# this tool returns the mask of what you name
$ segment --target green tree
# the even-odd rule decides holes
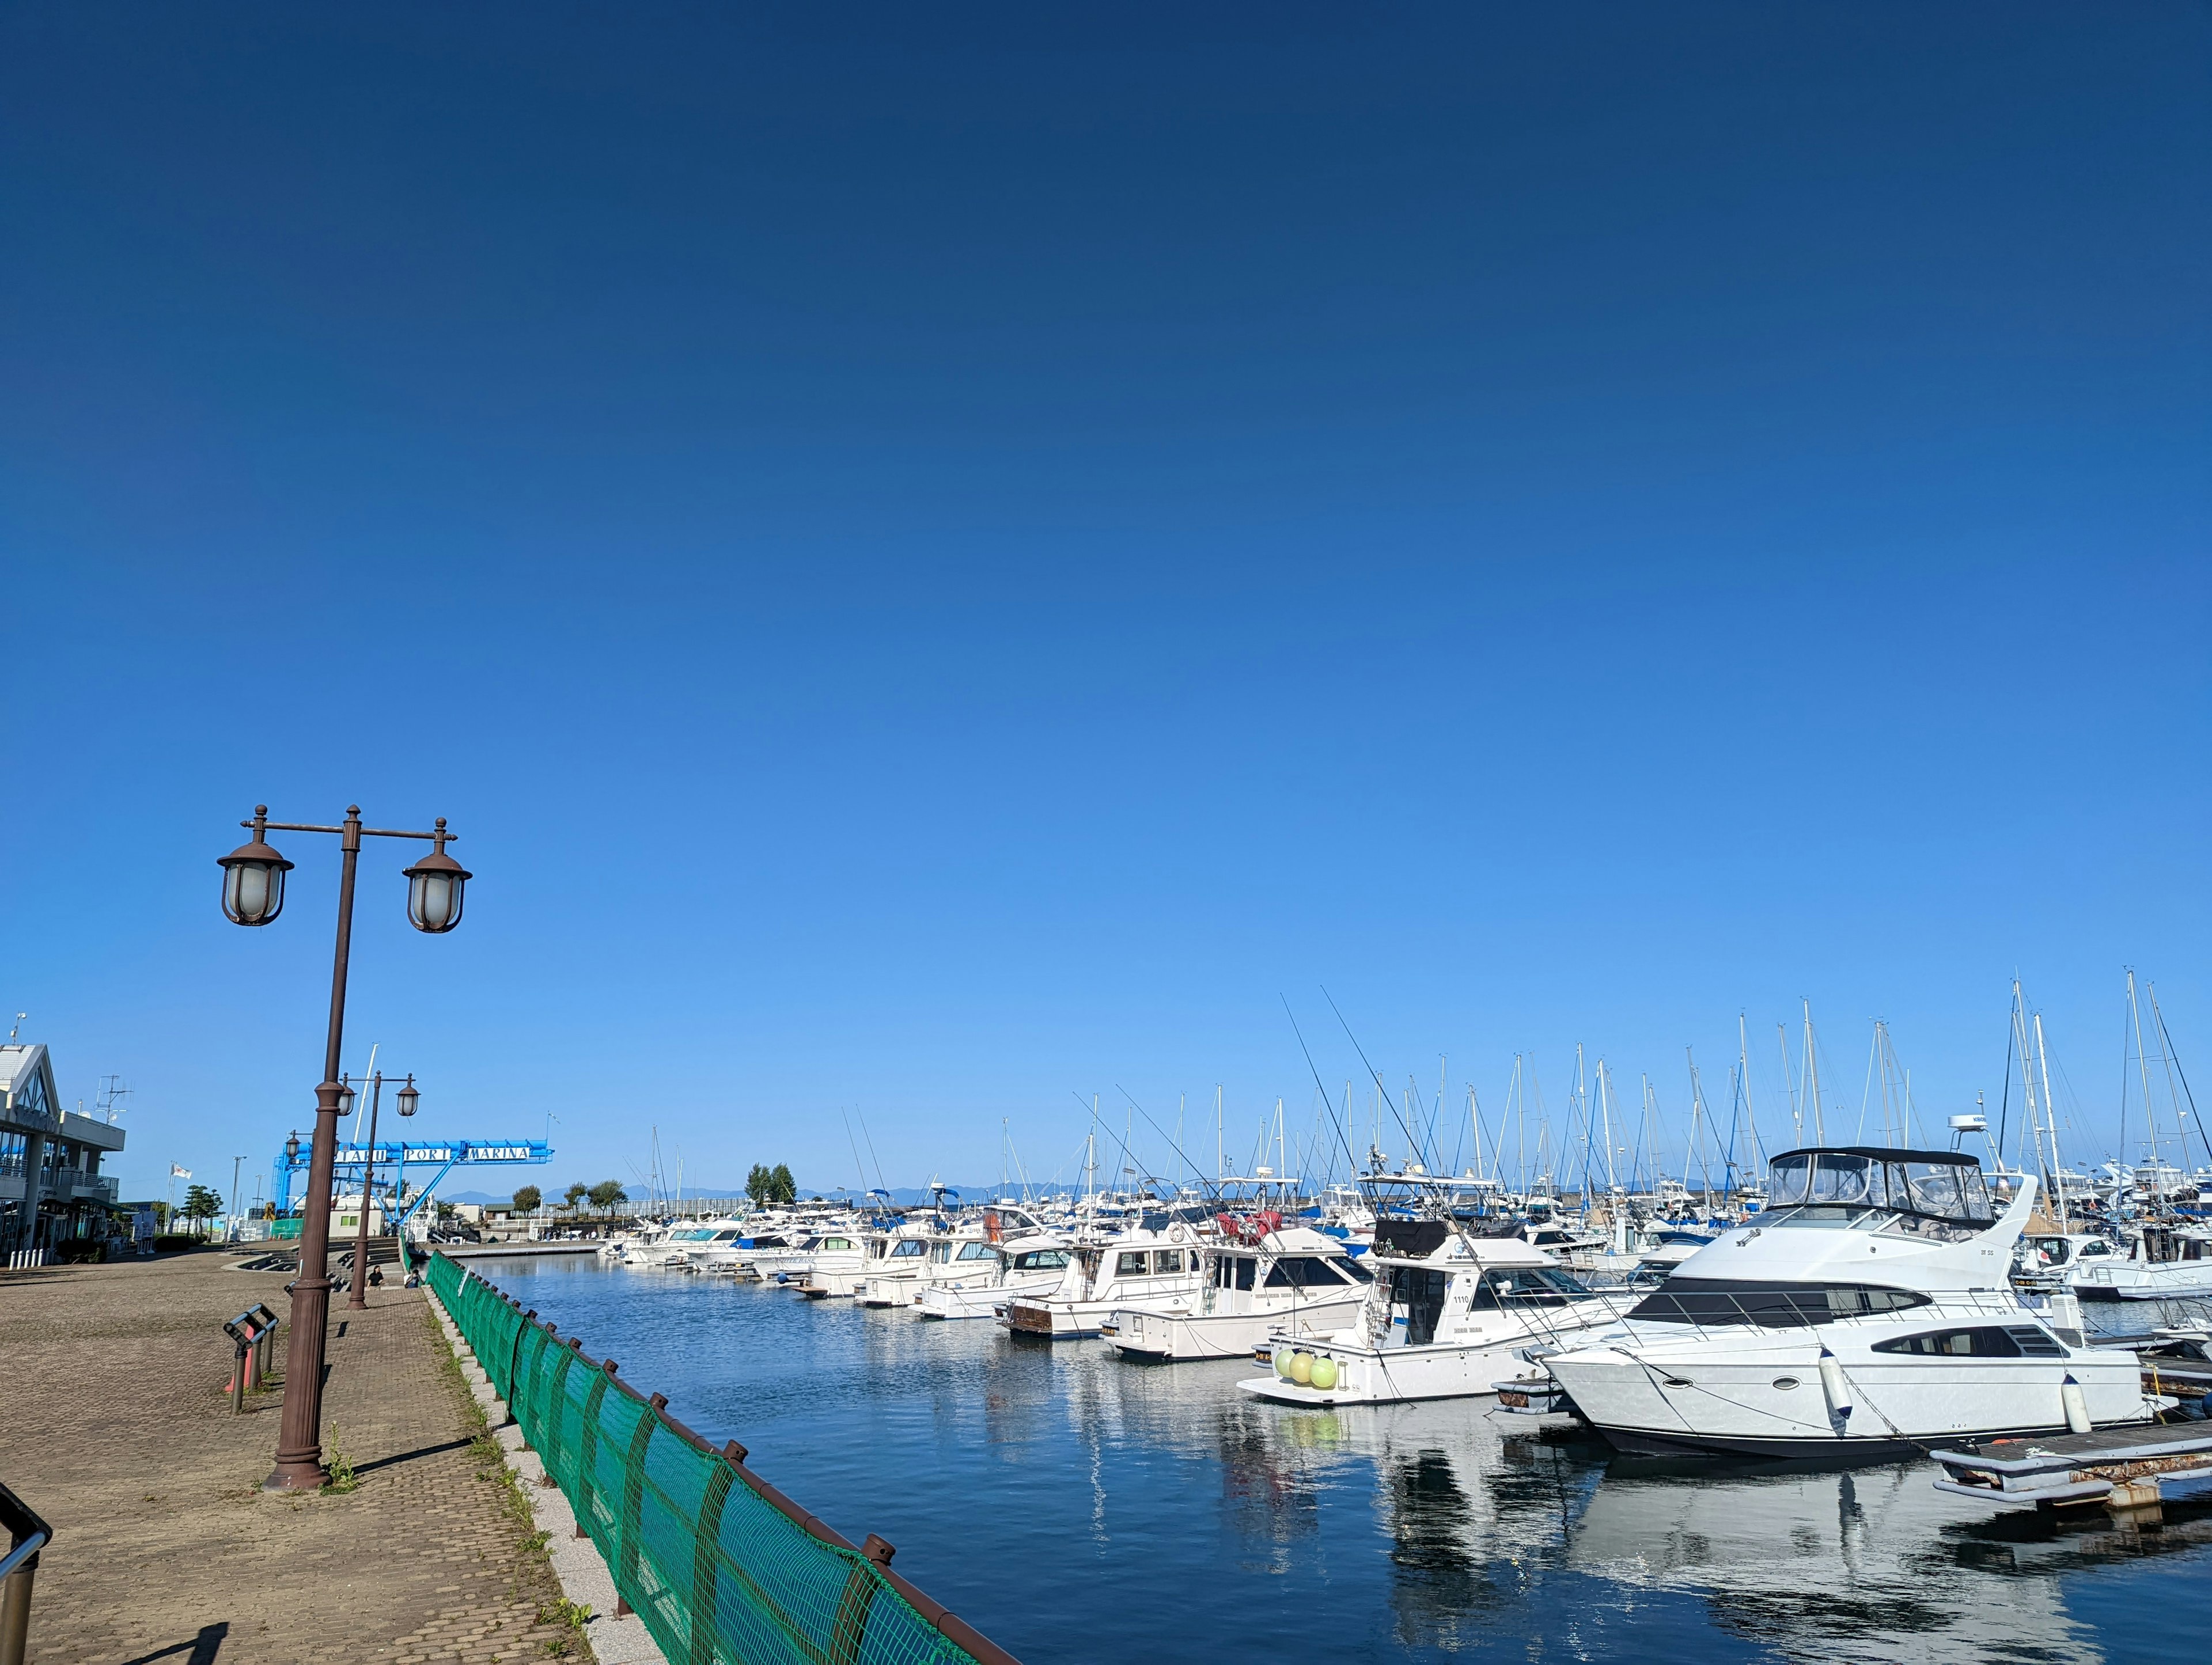
[[[591,1187],[586,1194],[594,1208],[603,1212],[610,1212],[616,1204],[627,1200],[625,1189],[618,1181],[609,1179]]]
[[[798,1194],[795,1182],[787,1166],[779,1163],[774,1169],[770,1176],[772,1190],[771,1200],[782,1204],[794,1202]]]
[[[772,1171],[765,1165],[756,1163],[750,1170],[745,1186],[745,1191],[757,1206],[764,1205],[771,1200],[774,1186]]]
[[[513,1194],[511,1204],[514,1212],[520,1213],[532,1213],[540,1206],[543,1200],[540,1188],[533,1185],[526,1185],[518,1188]]]
[[[577,1209],[580,1200],[587,1196],[590,1188],[584,1182],[579,1182],[571,1184],[566,1190],[564,1206],[572,1212]]]
[[[182,1210],[184,1215],[188,1220],[203,1221],[213,1218],[221,1212],[222,1206],[222,1197],[206,1187],[197,1182],[188,1187]]]

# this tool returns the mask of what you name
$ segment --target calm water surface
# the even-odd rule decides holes
[[[2119,1532],[2100,1512],[2062,1529],[2015,1515],[1992,1519],[1933,1490],[1927,1464],[1821,1474],[1665,1466],[1610,1456],[1600,1443],[1538,1433],[1480,1400],[1328,1412],[1264,1406],[1234,1390],[1241,1364],[1143,1367],[1118,1362],[1098,1343],[1017,1343],[990,1322],[942,1323],[755,1286],[549,1257],[478,1262],[478,1269],[599,1355],[711,1440],[741,1439],[757,1470],[855,1541],[872,1530],[898,1546],[898,1569],[1030,1665],[1114,1657],[1289,1662],[1475,1656],[1535,1660],[2169,1661],[2201,1656],[2212,1613],[2212,1511],[2169,1511],[2164,1530]]]

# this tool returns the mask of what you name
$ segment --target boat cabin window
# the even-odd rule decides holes
[[[995,1252],[990,1244],[979,1241],[972,1241],[961,1244],[957,1259],[961,1261],[977,1261],[993,1258]]]
[[[1303,1287],[1338,1288],[1350,1280],[1338,1273],[1329,1261],[1317,1256],[1281,1256],[1277,1259],[1266,1277],[1264,1286],[1270,1288]]]
[[[1799,1151],[1777,1157],[1769,1165],[1768,1209],[1774,1212],[1786,1208],[1856,1210],[1882,1209],[1944,1221],[1986,1225],[1995,1218],[1979,1164],[1937,1152],[1852,1148]],[[1811,1224],[1831,1223],[1828,1215],[1807,1213],[1789,1223]]]
[[[908,1239],[892,1244],[890,1253],[890,1258],[904,1259],[919,1258],[926,1253],[927,1244],[918,1239]]]
[[[2064,1358],[2064,1349],[2041,1328],[2032,1325],[1984,1326],[1914,1334],[1875,1344],[1869,1351],[1879,1353],[1940,1357],[2014,1358],[2024,1357]]]
[[[1567,1273],[1547,1267],[1492,1267],[1479,1279],[1470,1303],[1470,1310],[1522,1310],[1530,1306],[1560,1306],[1592,1297],[1593,1292]]]
[[[1217,1255],[1214,1262],[1214,1283],[1220,1288],[1249,1291],[1255,1287],[1257,1257],[1247,1255]]]
[[[849,1240],[842,1237],[830,1237],[820,1240],[819,1248],[827,1252],[849,1252],[853,1246]]]
[[[1016,1272],[1038,1271],[1065,1268],[1068,1263],[1068,1254],[1063,1249],[1036,1249],[1021,1252],[1012,1258],[1011,1269]]]
[[[1537,1246],[1549,1247],[1568,1243],[1571,1241],[1571,1234],[1564,1230],[1544,1230],[1536,1233],[1533,1240]]]
[[[1403,1305],[1406,1310],[1408,1346],[1422,1346],[1432,1342],[1444,1303],[1449,1275],[1441,1269],[1416,1267],[1395,1267],[1390,1269],[1390,1294],[1393,1305]]]
[[[1155,1250],[1152,1255],[1152,1271],[1155,1274],[1180,1273],[1183,1271],[1183,1251],[1180,1249]]]
[[[1140,1277],[1147,1275],[1147,1256],[1145,1251],[1120,1251],[1117,1255],[1115,1276],[1119,1277]]]
[[[1726,1279],[1685,1278],[1678,1273],[1629,1312],[1628,1317],[1652,1322],[1770,1328],[1814,1327],[1843,1319],[1899,1311],[1929,1303],[1929,1297],[1913,1291],[1881,1286],[1785,1282],[1741,1282]]]
[[[871,1258],[884,1258],[889,1246],[885,1241],[878,1240],[868,1245],[868,1252]]]

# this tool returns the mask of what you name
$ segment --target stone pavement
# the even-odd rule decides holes
[[[56,1535],[38,1571],[29,1638],[33,1665],[303,1665],[343,1659],[410,1664],[588,1658],[589,1647],[560,1611],[561,1593],[493,1440],[477,1440],[479,1416],[421,1291],[372,1289],[368,1313],[349,1313],[336,1296],[325,1401],[325,1455],[335,1446],[354,1467],[357,1490],[306,1498],[259,1491],[273,1464],[281,1389],[249,1397],[247,1415],[233,1416],[226,1391],[233,1352],[221,1321],[260,1301],[285,1314],[283,1276],[227,1270],[231,1256],[204,1252],[145,1262],[0,1273],[0,1351],[12,1377],[0,1402],[0,1478],[52,1523]]]

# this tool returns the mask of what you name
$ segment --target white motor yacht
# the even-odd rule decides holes
[[[613,1257],[620,1264],[635,1267],[666,1267],[687,1264],[690,1252],[714,1243],[720,1234],[729,1234],[722,1241],[732,1240],[746,1230],[742,1221],[726,1218],[678,1223],[655,1236],[640,1235],[623,1243]]]
[[[1152,1215],[1121,1234],[1100,1241],[1076,1242],[1058,1287],[1048,1292],[1015,1297],[1007,1301],[1001,1322],[1012,1333],[1058,1341],[1095,1336],[1109,1315],[1119,1308],[1155,1303],[1197,1291],[1200,1283],[1200,1231],[1188,1222]]]
[[[2139,1228],[2125,1259],[2111,1255],[2100,1261],[2079,1255],[2065,1285],[2082,1301],[2097,1302],[2212,1298],[2212,1226],[2148,1224]]]
[[[1593,1291],[1520,1235],[1480,1236],[1455,1218],[1384,1218],[1378,1219],[1370,1263],[1375,1279],[1352,1324],[1304,1345],[1281,1344],[1273,1348],[1268,1372],[1238,1382],[1239,1389],[1261,1398],[1305,1406],[1389,1402],[1486,1395],[1521,1368],[1522,1349],[1571,1345],[1586,1331],[1614,1322],[1632,1297]]]
[[[1343,1240],[1310,1227],[1280,1225],[1279,1215],[1260,1218],[1223,1216],[1221,1238],[1201,1245],[1199,1288],[1113,1310],[1100,1326],[1100,1334],[1124,1358],[1155,1363],[1249,1357],[1273,1337],[1308,1338],[1352,1322],[1364,1301],[1374,1274],[1351,1254]]]
[[[851,1235],[825,1235],[817,1240],[804,1270],[794,1275],[787,1272],[781,1281],[796,1286],[801,1295],[810,1299],[852,1297],[870,1272],[911,1261],[916,1263],[927,1251],[926,1226],[903,1222],[894,1225],[872,1224]]]
[[[1929,1439],[2043,1432],[2146,1420],[2151,1413],[2133,1353],[2070,1346],[2019,1299],[2008,1283],[2013,1251],[2033,1206],[2034,1182],[2023,1179],[2002,1218],[1995,1218],[1978,1160],[1962,1153],[1853,1146],[1796,1150],[1771,1162],[1768,1209],[1692,1256],[1619,1324],[1540,1360],[1581,1415],[1625,1451],[1880,1458],[1911,1455]]]
[[[2012,1278],[2022,1289],[2046,1291],[2066,1289],[2082,1271],[2123,1255],[2112,1237],[2100,1231],[2023,1235],[2014,1250]]]
[[[765,1282],[792,1285],[806,1277],[818,1260],[827,1257],[834,1263],[859,1264],[860,1257],[860,1227],[849,1224],[817,1225],[787,1248],[754,1251],[748,1263],[751,1275]]]
[[[881,1261],[872,1260],[855,1297],[862,1304],[875,1307],[919,1306],[924,1291],[933,1285],[972,1285],[988,1281],[997,1268],[1000,1246],[1008,1237],[1032,1235],[1041,1228],[1028,1211],[1002,1205],[948,1218],[940,1214],[930,1222],[926,1253],[919,1256],[896,1255]]]
[[[1038,1233],[1012,1238],[993,1248],[991,1264],[975,1273],[928,1282],[921,1288],[916,1303],[921,1317],[941,1321],[1001,1316],[1009,1301],[1020,1297],[1048,1296],[1060,1286],[1073,1256],[1068,1237],[1059,1234]]]

